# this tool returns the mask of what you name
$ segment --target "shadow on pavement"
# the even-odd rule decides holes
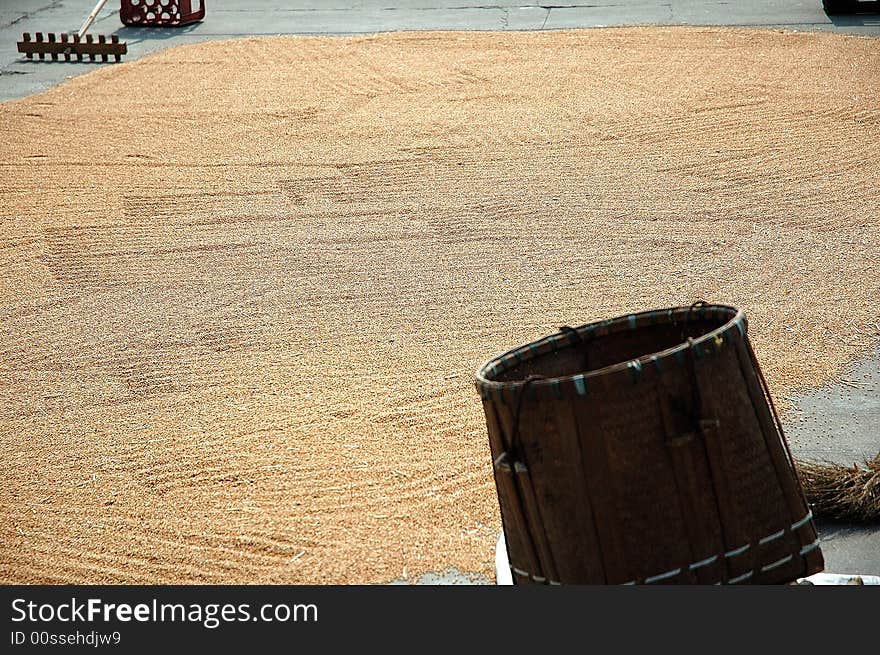
[[[113,33],[119,35],[120,39],[130,43],[139,43],[147,41],[160,40],[166,40],[190,34],[197,29],[200,23],[193,23],[188,25],[177,27],[134,27],[122,26]]]

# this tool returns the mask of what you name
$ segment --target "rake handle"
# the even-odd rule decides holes
[[[78,37],[81,38],[83,36],[94,21],[98,14],[106,3],[108,0],[99,0],[92,11],[86,19],[82,26],[78,32]]]

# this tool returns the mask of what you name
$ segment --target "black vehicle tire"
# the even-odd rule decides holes
[[[822,0],[823,8],[826,14],[830,15],[849,14],[853,13],[857,10],[858,0]]]

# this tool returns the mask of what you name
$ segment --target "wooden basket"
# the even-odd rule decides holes
[[[483,400],[504,531],[515,583],[631,584],[636,583],[784,583],[822,571],[823,561],[815,527],[765,382],[748,339],[745,315],[732,307],[703,304],[641,313],[561,331],[491,359],[477,371],[477,387]]]

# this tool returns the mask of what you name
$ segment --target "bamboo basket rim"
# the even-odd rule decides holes
[[[696,314],[704,318],[729,318],[722,325],[697,337],[665,349],[596,369],[568,375],[529,380],[530,386],[542,386],[557,385],[562,382],[582,381],[622,372],[640,372],[644,366],[651,363],[661,367],[663,361],[680,356],[691,348],[697,356],[713,353],[723,347],[726,333],[735,330],[740,338],[745,338],[747,330],[747,320],[743,310],[724,304],[695,303],[689,306],[678,306],[621,315],[613,318],[587,323],[574,328],[567,328],[496,355],[485,361],[476,371],[476,385],[485,390],[518,389],[526,383],[526,379],[511,381],[499,381],[493,378],[521,363],[530,361],[573,345],[570,330],[574,330],[581,337],[595,338],[629,329],[661,324],[667,321],[677,324],[675,317],[688,319]]]

